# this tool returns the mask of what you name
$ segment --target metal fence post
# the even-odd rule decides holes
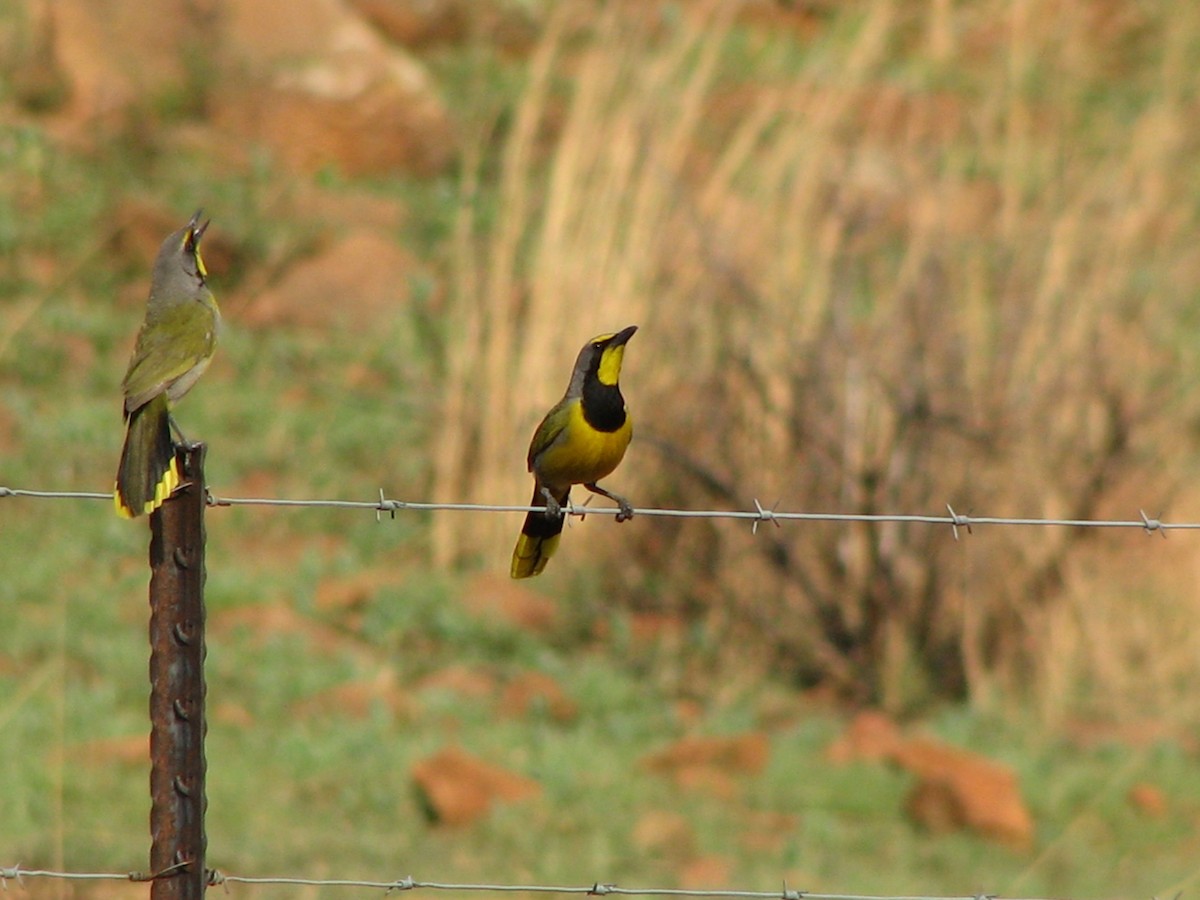
[[[198,443],[177,446],[176,455],[184,484],[150,518],[150,663],[151,848],[150,852],[151,900],[199,900],[206,889],[205,780],[205,612],[203,600],[206,490],[203,469],[206,445]]]

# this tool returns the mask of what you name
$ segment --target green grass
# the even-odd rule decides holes
[[[857,893],[1161,896],[1195,884],[1200,787],[1194,750],[1171,742],[1077,746],[1027,712],[1001,717],[977,707],[937,707],[919,727],[1016,769],[1039,830],[1032,852],[1013,852],[966,834],[925,835],[902,815],[910,778],[881,764],[834,766],[823,753],[845,724],[839,713],[763,673],[759,643],[731,646],[721,628],[690,621],[680,649],[639,647],[604,573],[588,568],[577,545],[536,587],[567,609],[557,630],[537,635],[463,611],[471,571],[434,566],[430,517],[410,512],[377,523],[372,512],[237,509],[208,512],[209,864],[236,874],[570,884],[678,885],[685,858],[638,844],[635,828],[649,812],[679,812],[694,830],[694,854],[728,863],[727,887]],[[286,199],[298,183],[262,157],[240,173],[172,147],[170,125],[203,111],[192,95],[166,93],[147,102],[164,129],[87,155],[60,148],[35,125],[0,124],[0,485],[107,491],[120,442],[118,386],[145,292],[148,261],[116,253],[107,217],[124,198],[150,198],[184,218],[200,200],[238,252],[232,271],[212,273],[220,299],[234,299],[268,264],[300,256],[324,234],[321,223],[291,218]],[[355,183],[329,171],[312,180],[325,191],[361,190],[397,200],[407,213],[395,236],[432,268],[413,305],[367,333],[244,328],[231,302],[226,333],[211,371],[178,411],[183,428],[209,443],[207,478],[215,494],[354,498],[430,496],[432,437],[446,426],[438,405],[447,367],[447,344],[463,323],[446,319],[456,260],[456,218],[465,204],[475,212],[470,239],[483,242],[504,224],[504,153],[528,78],[522,68],[477,49],[440,52],[431,65],[477,140],[479,192],[460,199],[458,172],[420,183],[400,177]],[[146,527],[116,519],[108,502],[0,501],[0,864],[112,871],[144,868],[148,842],[146,762],[122,760],[104,748],[147,733]],[[413,792],[411,764],[450,743],[535,779],[544,793],[459,830],[431,825]],[[639,761],[686,731],[725,735],[762,727],[769,731],[772,752],[766,772],[737,779],[731,796],[682,791]],[[502,680],[528,670],[547,673],[579,704],[578,717],[564,725],[543,714],[507,717],[490,700],[416,688],[421,678],[462,665]],[[845,46],[857,40],[858,16],[846,16],[801,54],[734,29],[716,84],[734,84],[737,69],[769,56],[774,79],[806,71],[836,82]],[[1081,97],[1079,147],[1094,153],[1112,127],[1128,127],[1156,88],[1140,68],[1136,76]],[[911,89],[973,90],[975,74],[940,70],[902,41],[882,75]],[[396,711],[379,699],[360,717],[319,701],[333,688],[390,674],[401,700]],[[874,301],[865,282],[874,270],[891,271],[904,245],[885,233],[881,255],[847,262],[865,281],[846,298],[866,318]],[[351,610],[322,607],[320,589],[368,572],[376,579]],[[1170,801],[1163,819],[1146,818],[1125,800],[1139,780],[1159,785]],[[997,164],[957,146],[938,164],[974,175]],[[1054,81],[1039,63],[1022,76],[1032,94]],[[669,576],[650,573],[640,596],[654,600]],[[1019,180],[1036,188],[1046,176],[1044,160]],[[237,895],[291,896],[292,890],[236,888]],[[698,722],[680,712],[680,698],[700,701]],[[1161,271],[1145,274],[1146,294],[1163,287]],[[255,611],[291,611],[284,625]],[[979,258],[1006,269],[1005,251]],[[787,715],[763,711],[773,697]],[[1170,334],[1173,320],[1147,326]]]
[[[1138,750],[1114,744],[1087,750],[1029,736],[1034,732],[955,711],[927,728],[1015,766],[1039,827],[1036,851],[1010,852],[968,835],[932,836],[915,829],[898,813],[911,781],[898,771],[874,764],[831,765],[822,753],[841,728],[840,717],[799,703],[794,722],[771,730],[771,762],[761,775],[740,777],[733,798],[683,792],[638,765],[641,758],[683,731],[670,698],[645,679],[630,677],[602,651],[554,651],[527,635],[465,616],[446,592],[419,587],[379,591],[359,633],[325,647],[302,635],[221,631],[210,637],[208,675],[211,722],[208,744],[210,864],[232,873],[508,882],[584,883],[614,879],[627,886],[677,885],[678,860],[639,847],[631,837],[641,816],[658,809],[682,813],[694,830],[696,854],[729,860],[732,885],[769,891],[785,876],[792,887],[839,892],[961,894],[980,890],[1024,895],[1149,896],[1195,872],[1188,825],[1200,811],[1200,781],[1192,756],[1167,743]],[[70,868],[111,870],[137,866],[145,851],[146,784],[144,766],[89,758],[84,748],[96,740],[144,734],[146,694],[140,572],[105,579],[93,571],[65,595],[22,606],[28,618],[3,622],[4,633],[21,638],[6,645],[3,703],[0,707],[0,793],[6,800],[0,835],[7,861],[44,865],[61,850]],[[395,717],[380,704],[361,719],[335,713],[298,715],[304,700],[347,680],[367,678],[386,665],[408,677],[462,663],[510,673],[530,668],[552,674],[581,706],[578,718],[568,724],[499,715],[488,702],[435,693],[421,696],[417,714]],[[542,798],[496,810],[481,823],[459,830],[431,827],[413,793],[409,770],[414,761],[450,743],[539,780]],[[267,593],[304,608],[309,571],[296,571],[264,586],[250,567],[213,550],[209,557],[212,619]],[[752,692],[705,711],[700,731],[732,734],[754,724]],[[1146,819],[1124,801],[1129,785],[1148,778],[1166,788],[1173,801],[1166,819]],[[223,512],[215,510],[208,523],[213,546],[222,544]],[[230,706],[245,710],[250,725],[226,718]]]

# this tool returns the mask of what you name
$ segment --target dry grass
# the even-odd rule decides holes
[[[558,5],[534,57],[504,148],[498,227],[484,232],[467,203],[461,225],[455,339],[435,494],[471,500],[523,502],[528,489],[520,464],[531,428],[563,387],[576,349],[589,335],[635,322],[644,327],[629,348],[626,387],[640,438],[615,481],[641,504],[780,503],[787,508],[874,512],[938,512],[947,502],[972,513],[1091,516],[1165,503],[1185,475],[1196,361],[1179,334],[1200,278],[1194,241],[1196,76],[1185,63],[1200,39],[1197,13],[1067,2],[906,5],[876,1],[831,14],[807,42],[743,26],[735,3],[692,3],[676,22],[624,5]],[[590,547],[629,603],[681,612],[775,654],[802,682],[833,681],[842,691],[898,708],[933,692],[988,696],[998,684],[1026,683],[1050,653],[1072,674],[1044,679],[1065,697],[1102,668],[1100,646],[1129,639],[1117,611],[1136,591],[1136,577],[1110,592],[1111,616],[1071,615],[1071,599],[1114,542],[1081,532],[995,531],[956,545],[926,527],[790,528],[753,538],[741,528],[653,525],[631,534],[602,530]],[[436,537],[441,560],[478,557],[502,569],[508,521],[444,518]],[[1200,619],[1192,599],[1181,612],[1140,622],[1152,634]],[[645,587],[664,559],[667,589]]]

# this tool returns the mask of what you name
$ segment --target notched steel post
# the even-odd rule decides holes
[[[177,446],[176,455],[184,483],[150,518],[150,677],[151,835],[150,868],[152,900],[196,900],[204,895],[206,883],[205,786],[205,611],[203,600],[206,491],[203,470],[205,444],[199,443]]]

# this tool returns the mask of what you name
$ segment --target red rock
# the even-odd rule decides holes
[[[966,828],[1017,849],[1026,849],[1032,845],[1034,830],[1032,818],[1020,794],[1016,776],[1008,767],[977,754],[927,739],[917,738],[903,741],[894,749],[893,758],[898,765],[917,776],[917,783],[908,800],[907,811],[919,824],[936,831],[952,828]]]
[[[415,763],[412,769],[412,776],[432,818],[439,823],[449,825],[466,825],[483,817],[496,802],[514,802],[539,795],[541,788],[536,782],[475,757],[458,748],[450,747]]]
[[[130,109],[147,97],[161,97],[186,82],[185,49],[202,42],[209,26],[200,5],[184,0],[164,0],[155,4],[153,14],[147,14],[146,4],[137,0],[59,0],[47,5],[51,16],[52,54],[55,68],[66,85],[67,101],[56,118],[77,138],[100,124],[123,125]]]
[[[914,822],[934,832],[966,828],[1020,850],[1031,846],[1034,834],[1032,817],[1021,796],[1015,773],[1007,767],[980,755],[925,738],[905,738],[893,720],[880,712],[864,712],[856,716],[844,734],[831,744],[825,753],[831,761],[844,762],[853,760],[890,761],[916,776],[917,781],[906,802],[905,811]]]
[[[154,122],[154,104],[175,96],[217,126],[219,134],[203,133],[211,152],[257,144],[265,145],[286,166],[309,173],[331,165],[351,175],[409,172],[426,175],[443,171],[457,151],[453,123],[425,66],[401,47],[390,45],[342,0],[157,0],[150,15],[145,3],[132,0],[55,0],[33,30],[42,47],[20,69],[27,106],[54,109],[50,124],[67,138],[84,139]]]
[[[213,107],[214,121],[223,129],[241,138],[266,144],[285,165],[308,173],[332,165],[351,175],[392,174],[399,170],[432,175],[447,166],[455,151],[452,122],[424,66],[405,51],[389,45],[341,0],[224,0],[219,42],[229,76],[221,87],[221,102]]]

